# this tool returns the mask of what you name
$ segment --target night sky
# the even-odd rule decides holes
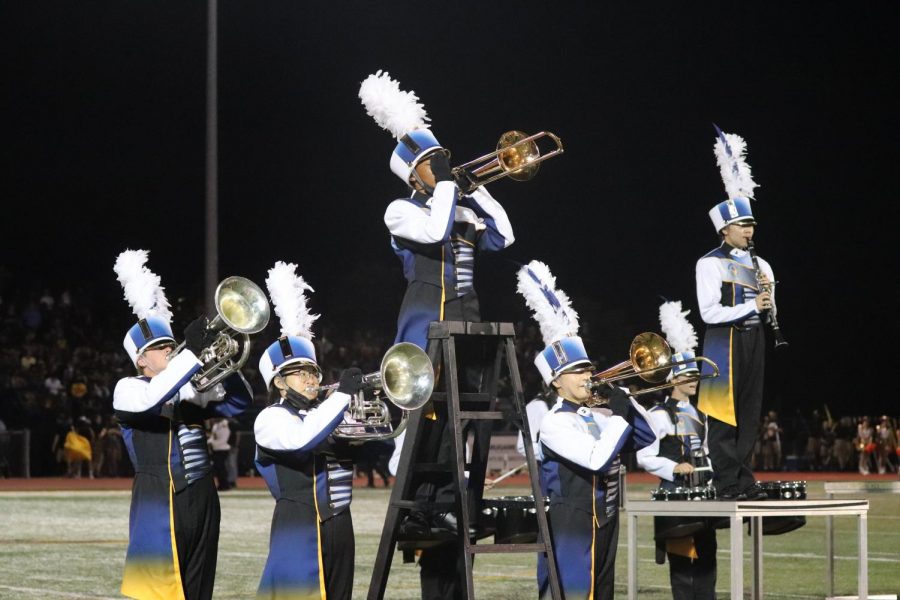
[[[778,281],[779,321],[792,346],[769,361],[768,403],[785,410],[828,402],[840,412],[896,410],[896,405],[858,385],[893,370],[873,359],[895,329],[892,273],[895,227],[889,212],[896,193],[898,24],[887,2],[738,3],[448,2],[222,1],[219,8],[220,275],[241,274],[261,284],[275,260],[294,261],[316,291],[311,304],[326,320],[391,332],[405,283],[381,218],[389,201],[405,194],[405,187],[387,168],[394,140],[367,116],[356,95],[360,81],[381,68],[419,95],[432,119],[432,129],[458,164],[492,150],[500,133],[510,129],[555,131],[563,140],[567,153],[544,164],[535,181],[500,181],[490,188],[509,212],[518,240],[508,251],[481,259],[476,276],[485,319],[515,321],[528,317],[515,292],[515,261],[544,260],[590,326],[591,352],[608,364],[622,360],[633,335],[657,327],[659,296],[683,300],[700,330],[694,287],[694,262],[718,242],[706,212],[725,195],[712,152],[715,124],[746,139],[757,188],[757,251],[773,265]],[[125,247],[151,249],[149,267],[161,275],[171,297],[203,294],[206,13],[205,1],[5,2],[0,9],[3,222],[0,260],[19,287],[87,287],[100,310],[121,314],[123,331],[132,321],[111,268]]]

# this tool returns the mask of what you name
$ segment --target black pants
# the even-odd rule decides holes
[[[716,559],[717,543],[715,530],[710,527],[694,534],[694,543],[698,555],[697,559],[669,553],[667,556],[670,564],[670,581],[674,600],[715,600],[716,568]]]
[[[464,597],[465,584],[464,561],[455,542],[422,550],[419,560],[422,600],[458,600]],[[422,423],[426,428],[423,434],[422,456],[431,457],[438,463],[455,464],[455,443],[445,414],[439,414],[437,420]],[[485,359],[480,346],[467,344],[465,340],[455,340],[460,392],[479,391],[484,370]],[[429,479],[418,486],[416,493],[416,501],[425,513],[430,503],[454,503],[457,492],[451,473],[429,474]],[[446,302],[444,306],[444,320],[477,322],[481,320],[478,298],[473,292],[465,296]],[[435,512],[443,512],[447,509],[439,509]]]
[[[708,418],[708,439],[709,454],[715,474],[717,492],[722,493],[739,493],[755,482],[750,463],[754,446],[757,439],[760,426],[764,378],[765,338],[763,329],[760,324],[743,331],[734,330],[732,359],[733,389],[737,426],[733,426],[712,417]]]
[[[175,494],[173,507],[177,544],[177,553],[186,600],[208,600],[212,598],[215,579],[220,521],[220,505],[212,476],[207,475]]]
[[[349,508],[343,512],[321,523],[322,545],[322,553],[324,569],[324,576],[328,600],[350,600],[352,596],[354,575],[355,555],[355,540],[351,514]]]
[[[579,600],[592,597],[596,600],[613,600],[615,591],[615,564],[619,533],[619,517],[618,513],[605,520],[600,527],[596,527],[593,515],[563,504],[551,505],[548,515],[551,539],[564,600]],[[541,582],[539,597],[543,599],[550,598],[549,579]]]
[[[230,489],[231,486],[228,477],[228,472],[227,463],[229,451],[227,450],[222,450],[220,451],[213,451],[212,454],[213,467],[219,490],[224,491]]]

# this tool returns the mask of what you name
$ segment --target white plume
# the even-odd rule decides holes
[[[123,288],[125,297],[138,319],[144,319],[151,316],[158,316],[170,322],[172,318],[172,314],[162,286],[160,277],[144,266],[148,259],[148,250],[126,250],[118,255],[114,267],[117,278]]]
[[[662,304],[659,309],[659,315],[661,328],[674,352],[678,353],[688,351],[693,352],[699,342],[695,329],[685,316],[691,312],[688,310],[682,311],[682,301],[670,301]]]
[[[387,72],[380,70],[373,74],[369,75],[362,83],[359,90],[359,96],[369,116],[373,117],[378,125],[387,130],[398,139],[414,130],[425,128],[430,120],[422,104],[418,102],[418,98],[414,91],[404,91],[400,90],[398,81],[391,79]]]
[[[518,273],[518,292],[524,296],[527,306],[533,311],[535,320],[538,322],[545,344],[550,344],[570,335],[577,335],[579,326],[577,313],[571,308],[570,301],[567,295],[561,290],[556,289],[556,280],[545,263],[534,260],[527,265],[522,267]]]
[[[753,181],[750,167],[745,160],[746,148],[746,143],[743,138],[735,134],[725,134],[716,126],[718,134],[714,147],[714,151],[728,198],[744,197],[754,199],[754,189],[759,186]]]
[[[277,261],[269,271],[266,283],[276,315],[280,318],[282,336],[298,336],[310,339],[314,337],[311,328],[313,323],[320,315],[310,315],[307,306],[306,290],[314,291],[305,281],[302,277],[296,274],[296,264]]]

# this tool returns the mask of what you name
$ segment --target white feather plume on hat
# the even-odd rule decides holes
[[[162,286],[160,277],[144,266],[148,259],[148,250],[126,250],[118,255],[114,267],[117,278],[123,288],[125,297],[138,319],[144,319],[152,316],[156,316],[164,319],[169,323],[173,317]]]
[[[735,134],[726,134],[714,125],[718,135],[714,147],[714,151],[728,198],[742,197],[752,199],[754,198],[754,189],[758,186],[752,178],[751,170],[745,159],[746,149],[746,143],[743,138]]]
[[[517,291],[525,298],[527,306],[533,311],[535,319],[539,324],[544,342],[548,345],[565,337],[577,335],[579,326],[578,315],[572,308],[568,296],[561,290],[556,289],[556,280],[545,263],[534,260],[519,270]]]
[[[398,81],[391,79],[387,72],[380,70],[373,74],[369,75],[361,84],[358,95],[366,109],[368,115],[374,118],[377,124],[388,131],[398,139],[410,132],[419,129],[426,128],[429,119],[423,105],[419,102],[415,92],[400,90]]]
[[[266,283],[273,306],[275,314],[279,317],[281,325],[281,332],[283,336],[296,336],[312,339],[314,336],[311,329],[313,323],[321,315],[313,315],[308,312],[305,290],[314,291],[296,271],[296,264],[277,261],[274,266],[268,272]]]
[[[661,328],[666,337],[668,342],[676,353],[693,352],[699,342],[695,329],[685,316],[691,312],[688,310],[682,311],[682,301],[669,301],[662,304],[659,309],[659,315]]]

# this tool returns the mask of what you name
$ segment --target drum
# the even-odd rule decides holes
[[[777,500],[804,500],[807,496],[807,488],[806,481],[775,481],[771,482],[763,482],[758,485],[766,492],[768,499]]]
[[[535,502],[533,496],[509,496],[497,498],[485,499],[483,513],[493,517],[495,522],[495,544],[509,544],[532,543],[536,542],[538,531]],[[546,510],[548,503],[545,498],[542,503]]]
[[[709,527],[708,520],[702,517],[654,517],[654,539],[661,540],[689,536]],[[700,500],[715,499],[714,489],[703,486],[690,488],[677,487],[672,489],[660,488],[651,491],[651,501],[671,501]]]
[[[714,500],[716,497],[715,492],[715,488],[710,486],[697,486],[691,488],[689,492],[689,498],[693,501]]]

